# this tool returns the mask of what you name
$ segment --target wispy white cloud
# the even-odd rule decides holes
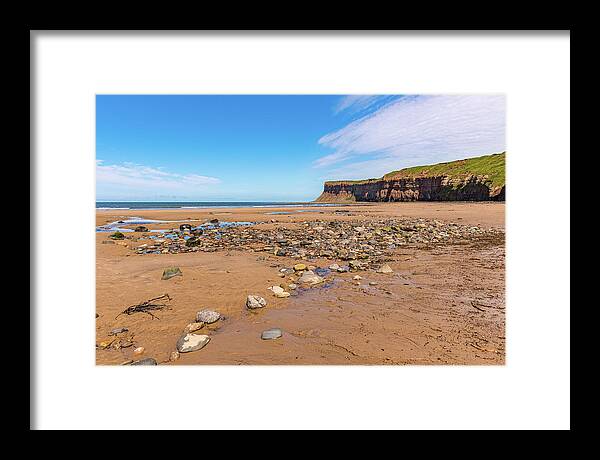
[[[505,97],[501,95],[445,95],[441,96],[418,96],[402,97],[381,106],[371,113],[361,117],[339,130],[325,135],[318,141],[321,145],[333,149],[332,153],[325,155],[314,162],[315,167],[328,169],[327,175],[333,178],[359,178],[367,176],[379,176],[391,170],[413,165],[447,161],[505,150]],[[358,99],[361,95],[348,100],[344,99],[338,104],[343,110],[354,105],[371,106],[377,101]]]
[[[221,183],[218,178],[194,174],[179,174],[166,171],[162,168],[151,167],[128,162],[117,164],[106,165],[103,160],[96,160],[96,178],[97,194],[102,194],[135,196],[139,195],[176,194],[195,192],[200,188]]]

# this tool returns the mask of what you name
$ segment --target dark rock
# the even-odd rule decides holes
[[[178,276],[183,276],[183,275],[179,267],[169,267],[164,269],[163,274],[161,278],[163,280],[167,280],[173,277]]]
[[[131,362],[130,365],[155,365],[159,364],[157,362],[154,358],[145,358],[143,359]]]

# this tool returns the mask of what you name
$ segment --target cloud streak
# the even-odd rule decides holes
[[[128,162],[120,164],[105,165],[102,159],[96,161],[96,183],[98,194],[109,192],[134,196],[141,194],[177,194],[196,191],[200,188],[218,184],[221,182],[218,178],[194,174],[180,174],[168,172],[161,168],[156,168]]]
[[[327,134],[319,139],[319,144],[334,151],[314,161],[313,167],[326,169],[337,178],[360,178],[366,175],[379,176],[391,170],[413,165],[440,162],[486,154],[505,150],[505,97],[501,95],[445,95],[441,96],[405,96],[387,103],[372,112],[357,119],[339,130]],[[352,107],[371,107],[378,102],[372,95],[366,100],[348,96],[337,105],[346,111]]]

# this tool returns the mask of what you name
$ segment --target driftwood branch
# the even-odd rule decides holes
[[[170,309],[168,305],[164,303],[157,301],[165,300],[170,301],[171,299],[168,294],[163,294],[163,295],[150,299],[138,304],[127,307],[125,310],[115,317],[115,319],[124,314],[129,315],[140,312],[145,313],[149,315],[154,319],[160,319],[152,313],[152,311],[165,309]]]

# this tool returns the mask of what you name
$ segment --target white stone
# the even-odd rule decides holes
[[[266,300],[262,297],[253,295],[249,295],[247,298],[246,305],[248,309],[257,309],[262,308],[267,305],[266,304]]]
[[[209,310],[202,310],[198,312],[197,313],[196,318],[196,322],[202,322],[207,324],[211,324],[219,320],[221,316],[218,312]]]
[[[383,264],[377,271],[377,273],[383,273],[387,274],[389,273],[393,273],[393,271],[389,265],[387,264]]]
[[[199,350],[208,344],[210,340],[210,337],[206,335],[194,334],[186,334],[180,338],[177,343],[177,350],[181,353],[191,352]]]

